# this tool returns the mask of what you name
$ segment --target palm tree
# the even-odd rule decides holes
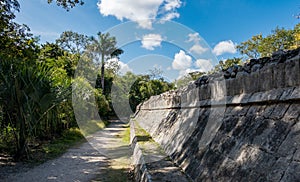
[[[91,38],[92,42],[92,44],[87,47],[87,50],[93,54],[94,58],[99,62],[100,57],[101,59],[101,86],[104,91],[104,77],[105,65],[105,61],[113,57],[119,57],[117,56],[123,53],[123,50],[115,48],[117,43],[115,37],[111,37],[109,33],[102,33],[100,32],[96,35],[98,35],[98,41],[97,39],[93,37]]]

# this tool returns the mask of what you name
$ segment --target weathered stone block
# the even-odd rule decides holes
[[[285,77],[286,81],[285,83],[285,87],[288,87],[299,86],[300,82],[300,69],[299,60],[289,60],[291,61],[287,61],[285,65]]]
[[[286,157],[291,160],[295,152],[299,147],[300,149],[300,122],[299,122],[292,126],[291,130],[283,142],[280,146],[278,150],[278,154],[281,156]]]
[[[251,94],[240,94],[242,95],[237,95],[233,96],[232,101],[231,99],[231,104],[243,104],[248,103],[251,96]],[[228,103],[230,103],[229,101]]]
[[[295,88],[296,87],[288,87],[290,88],[285,88],[280,98],[279,99],[279,100],[284,101],[288,100],[290,97]]]
[[[300,87],[296,87],[293,91],[290,96],[289,96],[286,98],[290,100],[293,99],[300,99]]]
[[[277,81],[275,82],[274,83],[274,87],[277,88],[284,88],[285,86],[286,79],[285,76],[286,78],[285,69],[285,64],[281,63],[279,64],[278,64],[274,67],[273,72],[273,78]],[[267,79],[266,77],[265,79]]]
[[[295,182],[300,181],[300,162],[297,162],[295,161],[291,163],[286,171],[282,179],[280,180],[283,182]]]
[[[284,174],[289,164],[288,162],[287,164],[288,159],[286,158],[279,158],[273,165],[271,169],[269,171],[268,169],[267,177],[267,181],[280,181]],[[266,171],[265,169],[264,171]]]

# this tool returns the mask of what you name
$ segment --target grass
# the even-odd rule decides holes
[[[91,134],[96,132],[106,127],[109,123],[108,121],[102,121],[92,120],[88,122],[88,124],[83,128],[72,128],[67,130],[63,132],[62,136],[47,143],[42,144],[40,147],[31,151],[31,157],[25,162],[34,163],[42,163],[48,160],[53,159],[60,156],[65,153],[68,149],[72,147],[80,144],[86,141],[84,137],[88,134]]]
[[[152,138],[150,134],[145,130],[139,126],[137,122],[133,123],[135,124],[135,130],[138,143],[139,142],[155,142]]]
[[[96,120],[89,120],[91,121],[86,121],[88,122],[80,127],[82,128],[80,128],[82,132],[85,136],[92,134],[100,130],[105,128],[109,123],[108,121]]]
[[[42,151],[46,154],[47,154],[46,158],[54,158],[64,153],[67,149],[81,141],[83,142],[84,140],[84,138],[81,132],[78,128],[72,128],[68,130],[67,130],[63,133],[62,137],[59,138],[54,140],[42,147]]]
[[[100,169],[102,170],[102,174],[95,179],[92,180],[92,182],[133,182],[128,171],[130,169],[126,168],[118,168],[108,167],[110,168]]]
[[[42,143],[40,146],[34,149],[31,149],[29,158],[25,160],[25,162],[33,164],[39,164],[51,159],[53,159],[61,155],[66,152],[66,150],[85,141],[84,137],[80,130],[77,128],[71,128],[63,132],[62,136],[59,137],[49,142]]]
[[[130,129],[129,125],[126,125],[126,128],[121,134],[122,141],[128,144],[130,143]]]

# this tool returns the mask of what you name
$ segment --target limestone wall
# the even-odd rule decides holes
[[[232,67],[222,73],[201,77],[195,82],[182,89],[165,93],[151,98],[140,106],[134,118],[162,147],[170,157],[189,177],[195,181],[300,181],[300,124],[299,120],[300,110],[300,71],[299,50],[275,53],[272,57],[252,60],[243,67]]]

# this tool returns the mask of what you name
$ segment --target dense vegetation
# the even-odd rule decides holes
[[[237,46],[237,48],[240,52],[241,54],[245,55],[249,58],[257,58],[262,57],[271,56],[273,52],[281,50],[285,50],[292,49],[299,47],[300,43],[300,24],[297,24],[294,28],[294,29],[289,30],[282,28],[278,28],[278,27],[274,30],[273,30],[271,34],[265,37],[261,34],[253,36],[252,38],[244,42]]]
[[[119,96],[130,100],[131,106],[134,110],[137,104],[148,98],[152,95],[159,94],[173,88],[171,83],[170,85],[162,79],[150,79],[150,76],[144,75],[135,75],[129,72],[124,76],[117,75],[119,68],[118,63],[109,65],[105,68],[109,59],[118,57],[124,51],[116,47],[116,40],[107,33],[99,33],[97,38],[84,35],[70,31],[65,31],[61,35],[55,42],[51,43],[40,44],[37,37],[35,37],[30,33],[30,29],[25,25],[20,25],[14,22],[15,12],[20,10],[19,4],[17,0],[1,0],[0,35],[0,141],[0,152],[8,152],[14,155],[15,160],[29,155],[33,147],[44,141],[48,141],[63,135],[72,128],[77,126],[72,105],[72,86],[75,85],[74,89],[82,89],[80,93],[82,98],[88,94],[83,90],[90,87],[93,91],[90,97],[94,97],[98,108],[98,112],[102,118],[107,118],[111,116],[115,116],[111,101],[110,90],[114,80],[118,80],[119,86],[128,85],[128,78],[130,77],[135,81],[132,87],[130,94],[126,93]],[[89,71],[96,72],[97,78],[95,83],[87,77],[74,76],[79,60],[88,65]],[[67,9],[73,7],[81,1],[55,1],[60,5]]]
[[[38,144],[62,136],[72,128],[78,127],[76,121],[72,104],[72,91],[81,90],[77,92],[80,98],[94,97],[98,109],[95,114],[99,114],[103,118],[116,117],[112,101],[111,89],[113,84],[120,88],[114,99],[122,101],[128,99],[132,110],[135,111],[137,105],[151,96],[159,94],[174,88],[176,84],[167,82],[160,76],[161,70],[153,70],[147,75],[136,75],[130,72],[122,76],[118,74],[120,66],[117,62],[107,62],[112,59],[117,60],[124,51],[116,47],[116,39],[108,33],[97,33],[98,37],[91,37],[71,31],[66,31],[53,43],[40,44],[38,38],[31,35],[29,27],[14,22],[15,12],[21,10],[17,0],[2,0],[0,8],[0,97],[0,152],[8,152],[14,155],[15,160],[29,155],[32,148]],[[236,47],[245,58],[235,58],[222,61],[216,66],[212,72],[226,69],[235,64],[242,64],[245,59],[255,58],[263,56],[269,56],[275,51],[295,48],[299,46],[300,36],[299,38],[300,24],[292,30],[288,30],[277,28],[269,36],[256,35]],[[79,0],[55,0],[57,4],[68,10],[78,4],[84,4]],[[87,73],[93,73],[97,75],[95,81],[84,74],[76,71],[79,62],[88,65]],[[193,80],[206,73],[200,72],[189,73]],[[177,81],[177,86],[188,83],[186,77]],[[99,124],[92,120],[88,122]],[[119,107],[125,102],[120,102]],[[47,0],[50,4],[52,0]]]

